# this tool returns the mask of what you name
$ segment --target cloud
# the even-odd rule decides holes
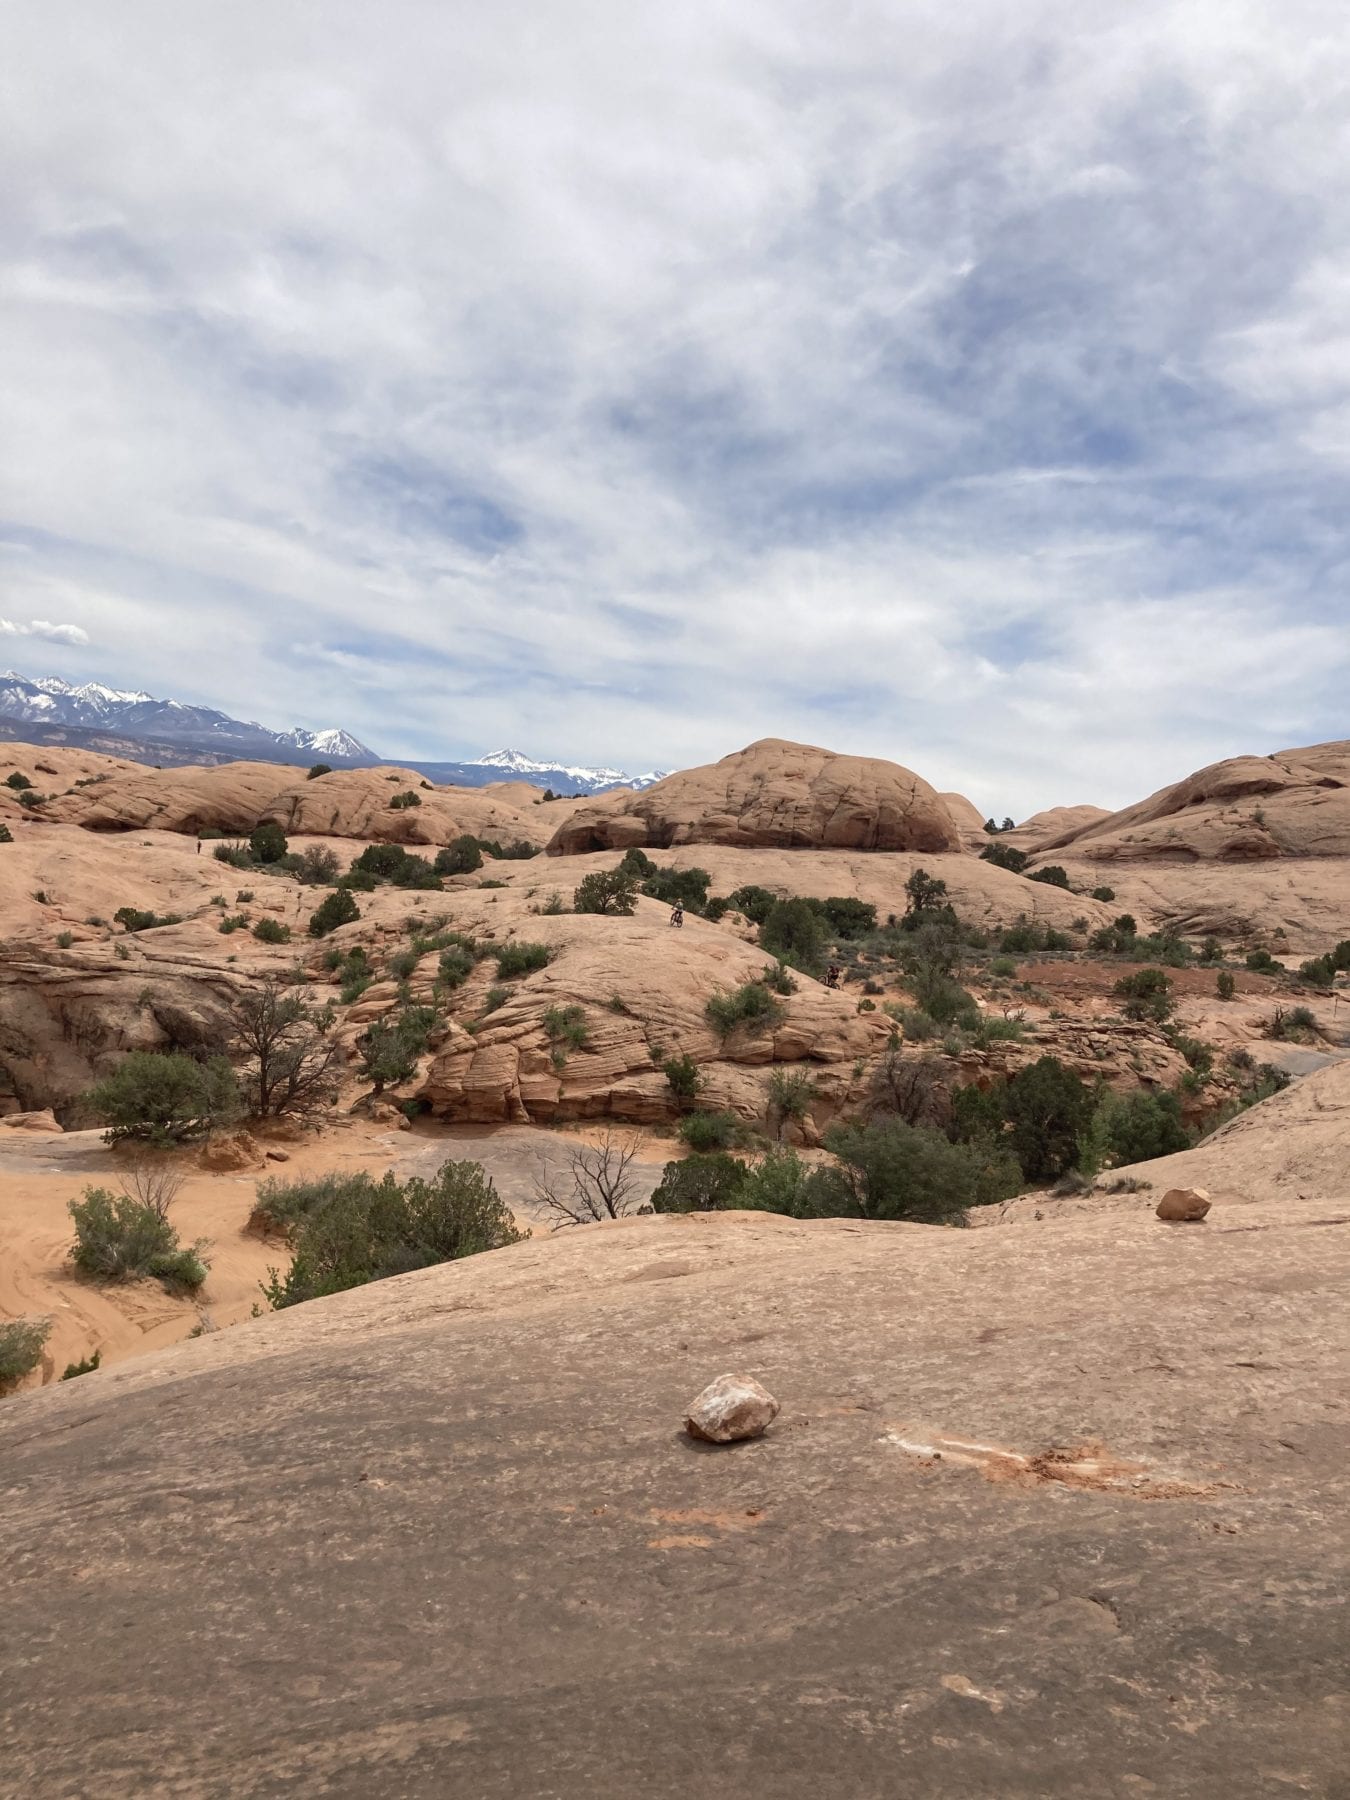
[[[1313,0],[1192,7],[1055,0],[895,9],[867,0],[828,20],[806,0],[575,9],[564,32],[545,0],[467,16],[396,0],[378,14],[340,0],[323,17],[250,0],[213,12],[125,0],[114,35],[97,0],[69,0],[60,30],[36,8],[14,21],[15,82],[0,137],[14,179],[0,198],[0,370],[10,415],[0,454],[10,606],[84,619],[107,659],[101,677],[292,724],[344,724],[385,753],[451,756],[500,744],[643,767],[708,759],[768,732],[894,757],[1000,814],[1073,799],[1120,803],[1218,756],[1341,733],[1347,675],[1345,465],[1350,453],[1350,199],[1340,178],[1350,46]]]
[[[35,619],[25,623],[0,617],[0,636],[33,638],[55,643],[78,646],[87,645],[90,641],[89,635],[82,627],[67,623],[55,623],[39,619]]]

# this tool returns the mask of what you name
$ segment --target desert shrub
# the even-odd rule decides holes
[[[743,1178],[735,1190],[734,1206],[738,1209],[767,1211],[798,1218],[818,1216],[811,1200],[813,1180],[822,1172],[810,1170],[793,1149],[776,1148],[768,1151],[754,1163],[743,1167]]]
[[[682,1119],[677,1130],[680,1138],[692,1150],[699,1153],[725,1150],[734,1146],[740,1131],[740,1123],[734,1114],[728,1111],[709,1112],[697,1110]]]
[[[38,1367],[51,1326],[51,1320],[21,1318],[0,1322],[0,1391],[6,1390]]]
[[[627,850],[619,866],[622,871],[631,875],[638,880],[643,880],[657,872],[657,865],[639,848],[635,846]]]
[[[563,1050],[582,1050],[589,1046],[591,1039],[583,1008],[577,1004],[564,1007],[552,1007],[546,1010],[542,1019],[542,1027],[551,1044]]]
[[[1027,1181],[1055,1181],[1076,1164],[1080,1139],[1090,1128],[1095,1102],[1093,1090],[1056,1058],[1047,1054],[1003,1083],[984,1092],[972,1086],[959,1089],[952,1098],[953,1134],[960,1140],[976,1140],[992,1136],[1010,1150]]]
[[[171,914],[159,916],[150,911],[144,911],[126,905],[114,913],[114,922],[122,925],[127,932],[133,933],[181,923],[180,916]]]
[[[828,936],[826,921],[817,907],[805,899],[776,900],[759,929],[759,941],[762,947],[779,960],[810,973],[816,973],[822,968]]]
[[[271,917],[263,917],[253,928],[252,935],[261,942],[272,944],[282,944],[290,942],[292,934],[289,926]]]
[[[75,1242],[70,1256],[76,1267],[92,1280],[117,1281],[140,1277],[156,1277],[167,1285],[195,1289],[203,1284],[209,1269],[201,1254],[205,1246],[199,1243],[187,1249],[179,1244],[177,1233],[162,1210],[129,1194],[115,1194],[103,1188],[88,1187],[82,1200],[69,1202],[69,1212],[75,1228]]]
[[[683,1107],[692,1106],[703,1086],[703,1078],[693,1057],[687,1054],[667,1058],[659,1064],[674,1097]]]
[[[83,1095],[88,1110],[107,1127],[106,1142],[113,1143],[135,1138],[155,1144],[182,1142],[238,1115],[239,1097],[234,1070],[223,1056],[201,1063],[180,1052],[135,1051],[125,1056],[112,1072]]]
[[[923,868],[917,868],[911,874],[904,885],[907,898],[904,920],[905,928],[912,929],[927,915],[935,914],[947,908],[947,886],[946,881],[931,877]]]
[[[31,790],[34,784],[29,777],[16,770],[6,778],[5,785],[17,793]]]
[[[1336,965],[1330,956],[1306,960],[1300,965],[1298,973],[1301,980],[1310,985],[1322,988],[1329,989],[1333,986],[1337,972]]]
[[[365,870],[352,866],[346,873],[339,877],[335,885],[344,891],[361,892],[372,892],[380,885],[377,878]]]
[[[101,1351],[96,1349],[91,1356],[85,1357],[76,1362],[68,1363],[60,1378],[62,1382],[96,1371],[101,1365]]]
[[[1021,1184],[1018,1166],[1006,1150],[990,1139],[953,1143],[940,1131],[891,1118],[864,1125],[840,1125],[828,1132],[825,1143],[838,1160],[838,1168],[821,1172],[821,1178],[811,1183],[810,1199],[813,1211],[828,1216],[910,1220],[929,1223],[962,1223],[967,1208],[1000,1200],[1016,1192]]]
[[[781,962],[765,965],[761,978],[763,982],[773,993],[783,996],[790,996],[798,991],[798,985],[787,965]]]
[[[460,944],[452,944],[441,952],[438,963],[437,980],[442,987],[452,990],[463,985],[475,966],[472,952]]]
[[[313,780],[332,773],[332,766],[325,763],[319,762],[312,766],[307,773],[307,780]]]
[[[287,854],[281,861],[280,866],[304,885],[327,885],[336,880],[340,867],[339,859],[333,851],[323,846],[309,846],[299,855]]]
[[[421,806],[420,796],[414,790],[404,790],[390,798],[388,804],[390,809],[397,810],[404,810]]]
[[[768,1113],[780,1138],[789,1122],[805,1120],[816,1093],[816,1085],[805,1070],[775,1068],[770,1072],[768,1084]]]
[[[1220,971],[1216,978],[1216,992],[1219,999],[1227,1001],[1232,1000],[1235,996],[1236,987],[1234,974],[1227,971]]]
[[[420,958],[419,954],[414,947],[391,954],[388,963],[388,973],[398,982],[407,981],[416,971]]]
[[[7,825],[0,821],[0,843],[13,843],[13,836]]]
[[[67,929],[57,934],[55,940],[57,947],[64,949],[68,949],[73,946],[74,938],[73,933]]]
[[[730,905],[745,916],[752,923],[762,926],[779,898],[769,890],[754,884],[746,884],[734,891],[729,897]]]
[[[484,1016],[489,1015],[502,1007],[510,997],[510,990],[502,986],[493,985],[488,988],[484,1000],[483,1012]]]
[[[1114,984],[1113,992],[1122,1002],[1122,1012],[1126,1018],[1134,1020],[1148,1020],[1158,1023],[1165,1021],[1175,1009],[1175,1003],[1171,998],[1172,981],[1161,968],[1143,968],[1123,977]]]
[[[1350,971],[1350,938],[1339,942],[1330,954],[1330,959],[1335,969],[1339,972]]]
[[[1277,1008],[1264,1033],[1266,1037],[1276,1040],[1297,1041],[1320,1035],[1316,1017],[1308,1007],[1299,1006],[1289,1009]]]
[[[710,1025],[724,1038],[741,1024],[751,1031],[763,1030],[782,1020],[786,1010],[762,981],[752,981],[730,992],[717,993],[705,1005],[705,1015]]]
[[[682,904],[687,911],[700,913],[707,902],[711,878],[707,871],[697,868],[682,870],[658,868],[643,882],[642,893],[667,905]]]
[[[329,894],[311,916],[308,927],[309,935],[318,939],[327,935],[341,926],[358,920],[361,914],[349,889],[339,887]]]
[[[286,856],[288,849],[287,839],[280,825],[272,821],[263,821],[256,826],[249,838],[249,849],[252,860],[261,865],[270,865],[278,863]]]
[[[1019,1020],[982,1014],[975,1025],[969,1029],[968,1034],[971,1046],[977,1049],[985,1049],[994,1043],[1019,1041],[1025,1036],[1025,1027]]]
[[[634,874],[620,868],[610,872],[594,872],[585,876],[574,891],[573,902],[574,909],[578,914],[631,915],[636,909],[637,879]]]
[[[381,844],[368,846],[354,861],[346,881],[350,882],[352,875],[368,875],[377,880],[387,880],[394,886],[405,889],[440,891],[443,885],[432,864],[425,858],[409,852],[400,845]]]
[[[477,839],[471,835],[465,834],[456,838],[447,846],[438,851],[434,863],[435,872],[440,875],[454,875],[475,872],[483,867],[483,858]]]
[[[532,973],[544,968],[552,958],[552,951],[548,946],[539,943],[520,941],[502,945],[495,953],[498,976],[504,980]]]
[[[1003,844],[991,843],[980,852],[981,860],[986,860],[998,867],[1017,874],[1023,873],[1030,859],[1028,853]]]
[[[1070,881],[1066,870],[1061,865],[1047,865],[1035,871],[1028,877],[1031,881],[1055,886],[1066,890],[1070,888]]]
[[[995,977],[1004,979],[1016,977],[1018,965],[1015,958],[1009,955],[997,955],[991,961],[989,967],[990,974]]]
[[[218,930],[222,935],[230,935],[242,929],[246,929],[249,922],[246,914],[238,914],[225,917],[219,921]]]
[[[1072,946],[1072,940],[1067,934],[1052,927],[1038,924],[1023,915],[1012,925],[996,933],[998,948],[1005,954],[1021,954],[1069,950]]]
[[[1099,902],[1108,903],[1116,898],[1116,891],[1108,886],[1099,886],[1091,890],[1091,897]]]
[[[938,1025],[923,1008],[912,1008],[897,1006],[886,1009],[900,1027],[906,1041],[918,1043],[930,1041],[938,1035]]]
[[[746,1180],[747,1172],[745,1165],[723,1151],[710,1154],[693,1154],[681,1161],[666,1163],[660,1182],[651,1196],[652,1209],[658,1213],[682,1213],[724,1210],[739,1206],[738,1195]]]
[[[230,843],[218,843],[213,847],[212,854],[215,860],[240,870],[255,868],[254,858],[246,845],[236,842]]]
[[[241,1061],[242,1088],[250,1112],[259,1118],[309,1113],[335,1098],[340,1049],[331,1036],[334,1014],[331,1005],[316,1009],[272,979],[247,987],[234,1003],[232,1014],[232,1048]]]
[[[952,977],[933,967],[922,967],[909,973],[907,979],[921,1012],[937,1025],[975,1026],[979,1022],[980,1014],[973,997]]]
[[[1213,1048],[1200,1040],[1175,1031],[1170,1037],[1172,1045],[1184,1059],[1191,1070],[1202,1076],[1209,1074],[1213,1067]]]
[[[271,1184],[262,1205],[285,1224],[295,1256],[284,1278],[275,1269],[263,1290],[271,1306],[278,1309],[373,1281],[520,1242],[523,1237],[481,1164],[447,1161],[431,1181],[415,1178],[399,1183],[390,1171],[377,1183],[367,1174],[328,1178],[320,1184],[303,1184],[311,1190],[301,1205],[283,1183]]]
[[[1140,1091],[1124,1096],[1104,1095],[1100,1108],[1105,1145],[1117,1164],[1135,1163],[1174,1153],[1189,1147],[1191,1140],[1183,1120],[1177,1097],[1173,1093]]]
[[[1282,967],[1267,949],[1257,949],[1247,954],[1245,959],[1246,967],[1251,971],[1264,974],[1279,974],[1284,972]]]
[[[876,906],[851,897],[832,896],[822,900],[810,900],[806,903],[825,918],[826,923],[837,939],[847,941],[858,940],[875,932],[877,925]]]
[[[387,1085],[394,1085],[412,1076],[419,1058],[425,1051],[429,1035],[436,1023],[438,1015],[433,1007],[405,1006],[397,1015],[374,1022],[357,1044],[364,1076],[372,1082],[373,1092],[378,1097]]]
[[[1201,965],[1212,966],[1223,961],[1223,943],[1215,934],[1208,934],[1204,939],[1198,959]]]

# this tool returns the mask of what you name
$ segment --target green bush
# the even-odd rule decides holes
[[[510,990],[502,986],[492,985],[488,989],[484,999],[483,1016],[489,1015],[502,1007],[510,997]]]
[[[1245,959],[1246,967],[1251,971],[1264,974],[1284,974],[1283,966],[1278,963],[1268,950],[1258,949],[1247,954]]]
[[[390,798],[388,805],[392,810],[403,810],[421,806],[420,796],[412,790],[405,790]]]
[[[441,952],[438,964],[437,980],[442,987],[452,990],[462,986],[473,970],[474,960],[472,952],[461,944],[452,944]]]
[[[643,880],[657,873],[657,866],[639,847],[631,847],[625,854],[619,866],[622,871],[631,875],[638,880]]]
[[[196,1289],[204,1283],[209,1269],[201,1254],[205,1244],[184,1248],[164,1213],[143,1200],[95,1187],[85,1188],[83,1200],[68,1203],[76,1235],[71,1259],[80,1272],[95,1280],[116,1281],[140,1277],[158,1277],[168,1286]]]
[[[577,1004],[564,1007],[552,1007],[546,1010],[542,1019],[542,1027],[546,1036],[552,1044],[564,1051],[585,1049],[589,1046],[591,1039],[583,1008]]]
[[[763,981],[752,981],[735,990],[714,995],[706,1002],[705,1015],[710,1025],[724,1038],[741,1024],[752,1032],[765,1029],[781,1021],[786,1015],[786,1010],[770,991]]]
[[[805,1070],[775,1068],[770,1072],[767,1092],[769,1117],[775,1122],[780,1137],[789,1122],[806,1119],[816,1092],[816,1084]]]
[[[1108,903],[1116,898],[1116,891],[1108,886],[1099,886],[1091,890],[1091,897],[1099,902]]]
[[[735,890],[729,897],[730,904],[753,924],[762,927],[774,905],[778,903],[778,897],[769,890],[754,884],[747,884]]]
[[[820,911],[805,899],[776,900],[759,929],[759,942],[764,949],[781,961],[813,974],[818,973],[823,967],[828,934],[825,920]]]
[[[40,1363],[43,1349],[51,1328],[50,1319],[18,1319],[0,1322],[0,1393],[9,1388],[35,1369]]]
[[[697,868],[682,870],[656,868],[643,884],[643,893],[667,905],[682,904],[687,911],[701,913],[707,901],[711,878],[707,871]]]
[[[1144,968],[1123,977],[1114,984],[1113,993],[1123,1001],[1122,1012],[1126,1018],[1138,1021],[1147,1020],[1162,1024],[1175,1010],[1175,1003],[1171,998],[1172,981],[1161,968]]]
[[[1039,925],[1023,915],[1011,926],[1005,928],[997,934],[998,947],[1005,953],[1018,954],[1065,951],[1072,948],[1072,940],[1067,934],[1052,927]]]
[[[810,1199],[813,1210],[820,1215],[960,1224],[970,1206],[993,1203],[1017,1192],[1021,1182],[1017,1165],[1005,1149],[988,1139],[954,1143],[936,1129],[893,1118],[866,1125],[848,1125],[833,1127],[824,1140],[840,1164],[811,1183]]]
[[[830,896],[823,900],[808,900],[808,904],[824,918],[828,926],[838,940],[849,941],[861,939],[875,932],[877,927],[876,906],[851,897]]]
[[[727,1111],[713,1112],[698,1111],[688,1115],[679,1122],[678,1135],[694,1152],[703,1153],[729,1149],[735,1143],[740,1127],[735,1115]]]
[[[16,770],[9,775],[6,779],[5,785],[17,793],[33,789],[34,784],[27,776]]]
[[[360,911],[350,891],[341,887],[328,894],[312,915],[308,927],[309,935],[316,938],[325,936],[343,925],[354,922],[360,918]]]
[[[14,841],[13,836],[8,827],[0,820],[0,843],[11,843]]]
[[[331,765],[320,762],[312,766],[307,773],[307,780],[313,780],[333,772]]]
[[[739,1207],[738,1195],[747,1177],[746,1166],[726,1153],[693,1154],[682,1161],[666,1163],[660,1182],[650,1198],[655,1213],[684,1213],[723,1210]]]
[[[270,944],[283,944],[291,941],[292,934],[289,926],[271,917],[264,917],[254,926],[252,934],[257,940]]]
[[[1054,1181],[1067,1172],[1078,1161],[1080,1140],[1089,1133],[1095,1105],[1095,1095],[1077,1075],[1053,1056],[1046,1055],[994,1088],[982,1091],[971,1085],[958,1089],[952,1097],[953,1133],[958,1139],[977,1141],[992,1136],[1012,1153],[1024,1177],[1031,1182]]]
[[[96,1349],[91,1356],[83,1358],[78,1361],[67,1364],[60,1378],[62,1382],[96,1371],[101,1365],[101,1351]]]
[[[255,866],[251,851],[242,843],[219,843],[214,846],[212,853],[215,860],[238,869],[250,869]]]
[[[1016,977],[1018,966],[1013,956],[999,955],[992,959],[989,966],[989,971],[992,976],[1004,979]]]
[[[350,883],[352,876],[368,876],[378,880],[386,880],[396,887],[415,890],[441,891],[443,884],[433,865],[425,858],[409,852],[400,845],[380,844],[368,846],[354,861],[346,881]]]
[[[373,1083],[373,1093],[378,1097],[387,1085],[396,1085],[412,1076],[438,1018],[435,1008],[422,1006],[406,1006],[392,1018],[380,1020],[372,1024],[357,1045],[362,1064],[362,1073]]]
[[[981,860],[985,860],[998,867],[1019,875],[1024,872],[1030,859],[1029,854],[1013,847],[995,843],[991,843],[983,848],[980,854]]]
[[[1330,954],[1330,959],[1335,969],[1339,972],[1350,971],[1350,938],[1339,942]]]
[[[278,1309],[382,1279],[516,1243],[524,1238],[482,1167],[474,1161],[447,1161],[432,1181],[413,1178],[400,1184],[390,1170],[378,1184],[367,1174],[327,1178],[304,1184],[267,1184],[266,1199],[260,1189],[260,1204],[285,1225],[295,1256],[284,1277],[274,1270],[263,1290],[270,1304]]]
[[[630,915],[636,910],[637,880],[634,874],[621,868],[611,872],[594,872],[585,876],[574,891],[573,901],[574,911],[580,914]]]
[[[495,952],[498,977],[504,980],[532,973],[544,968],[551,959],[553,952],[548,946],[540,943],[518,941],[503,945]]]
[[[1337,971],[1336,964],[1330,956],[1306,960],[1299,966],[1299,978],[1306,983],[1320,988],[1329,989],[1333,986]]]
[[[1227,971],[1220,971],[1216,978],[1216,992],[1219,999],[1226,1001],[1232,1000],[1235,996],[1236,987],[1234,974]]]
[[[776,1148],[767,1152],[753,1164],[743,1167],[744,1175],[735,1192],[736,1209],[763,1210],[797,1218],[818,1216],[812,1201],[812,1181],[824,1172],[810,1170],[793,1149]]]
[[[239,1115],[237,1079],[227,1059],[218,1056],[201,1063],[179,1052],[134,1051],[124,1057],[115,1070],[83,1095],[85,1105],[107,1128],[106,1141],[113,1143],[136,1137],[157,1145],[185,1141]]]
[[[1028,878],[1034,882],[1051,885],[1067,890],[1070,888],[1070,881],[1066,870],[1060,865],[1048,865],[1033,872]]]
[[[1183,1121],[1177,1097],[1173,1093],[1140,1091],[1124,1096],[1106,1095],[1099,1107],[1105,1142],[1115,1163],[1130,1164],[1172,1154],[1190,1147],[1191,1139]]]
[[[703,1077],[693,1057],[687,1054],[666,1058],[659,1065],[676,1100],[683,1106],[691,1106],[696,1099],[703,1085]]]
[[[263,821],[256,826],[249,839],[249,851],[254,861],[261,865],[270,865],[278,863],[286,856],[288,849],[287,839],[280,825],[271,821]]]
[[[439,875],[455,875],[475,872],[483,867],[483,857],[477,840],[473,835],[463,834],[437,853],[434,863],[435,872]]]
[[[118,909],[114,914],[114,922],[122,925],[127,932],[132,933],[178,924],[182,921],[179,916],[173,914],[158,916],[153,913],[128,906]]]
[[[336,880],[340,867],[337,855],[325,846],[308,846],[303,853],[297,855],[289,853],[282,858],[278,866],[285,872],[290,874],[303,885],[328,885]]]

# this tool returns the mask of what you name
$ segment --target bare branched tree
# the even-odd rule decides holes
[[[578,1146],[569,1151],[565,1168],[554,1172],[541,1157],[534,1181],[535,1198],[550,1217],[552,1229],[625,1217],[638,1209],[633,1168],[640,1142],[634,1135],[620,1136],[607,1130],[595,1146]]]
[[[898,1047],[886,1051],[873,1073],[869,1097],[870,1109],[876,1115],[895,1115],[910,1125],[943,1126],[950,1115],[951,1105],[944,1065],[934,1056],[907,1057]]]
[[[251,1111],[259,1117],[310,1112],[328,1103],[336,1094],[340,1049],[330,1034],[334,1016],[331,1007],[312,1008],[297,994],[284,992],[275,981],[268,980],[240,995],[234,1010],[235,1046],[248,1060],[242,1076]]]
[[[125,1196],[149,1208],[161,1219],[166,1219],[170,1208],[184,1182],[185,1176],[168,1156],[143,1151],[135,1157],[119,1178],[119,1187]]]

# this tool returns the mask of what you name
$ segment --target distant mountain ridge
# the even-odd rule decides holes
[[[455,762],[428,762],[385,758],[342,728],[276,730],[211,709],[155,697],[141,690],[119,690],[94,681],[75,686],[57,677],[27,677],[13,670],[0,672],[0,737],[50,744],[66,744],[165,766],[250,760],[303,766],[319,758],[341,767],[370,767],[393,759],[441,784],[477,786],[513,779],[565,793],[600,793],[621,785],[644,789],[661,777],[659,771],[632,778],[618,769],[586,767],[532,759],[513,749],[495,751],[477,759]]]

